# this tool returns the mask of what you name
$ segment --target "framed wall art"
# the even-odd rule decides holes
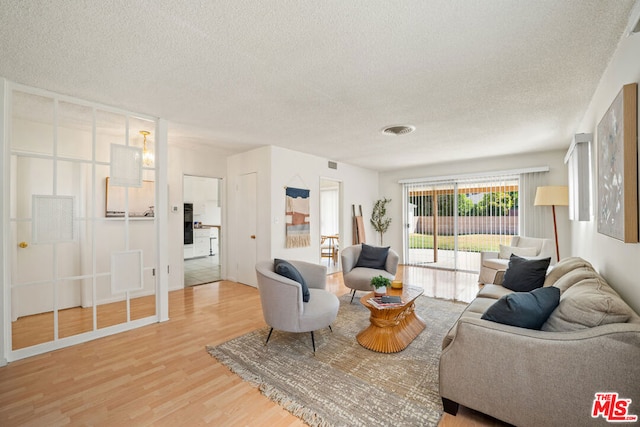
[[[598,173],[597,188],[597,229],[599,233],[609,236],[627,243],[638,243],[638,173],[637,156],[638,150],[637,117],[637,83],[624,85],[597,126],[597,169]]]

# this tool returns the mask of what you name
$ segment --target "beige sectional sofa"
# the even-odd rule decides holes
[[[540,330],[527,329],[482,319],[483,313],[501,297],[512,292],[501,285],[504,271],[497,275],[495,284],[485,285],[445,337],[440,362],[440,393],[446,413],[456,414],[459,404],[476,410],[517,426],[583,426],[608,424],[600,408],[596,418],[591,417],[596,393],[615,392],[622,399],[631,399],[627,414],[640,416],[640,318],[590,265],[587,261],[576,257],[562,260],[546,275],[544,286],[555,286],[561,290],[560,301]]]

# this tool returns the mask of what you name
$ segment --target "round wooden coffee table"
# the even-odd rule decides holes
[[[425,328],[425,321],[415,313],[415,299],[425,291],[421,288],[406,286],[402,289],[388,289],[387,295],[401,296],[401,303],[392,306],[378,307],[368,300],[374,298],[373,292],[367,294],[360,299],[361,303],[370,310],[370,325],[356,336],[357,340],[363,347],[377,352],[388,353],[394,353],[404,350]]]

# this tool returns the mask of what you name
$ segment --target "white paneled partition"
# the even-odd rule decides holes
[[[5,129],[3,145],[3,257],[3,356],[10,361],[141,326],[166,318],[167,285],[163,285],[164,292],[159,292],[159,283],[166,279],[165,269],[159,269],[161,255],[159,222],[166,219],[165,209],[157,209],[159,199],[166,201],[166,181],[157,170],[166,146],[166,127],[158,119],[7,82],[3,98],[5,110],[1,120]],[[143,162],[151,154],[155,154],[155,161]]]

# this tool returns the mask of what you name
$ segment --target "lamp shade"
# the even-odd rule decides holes
[[[542,186],[537,188],[534,204],[536,206],[569,206],[568,186]]]

